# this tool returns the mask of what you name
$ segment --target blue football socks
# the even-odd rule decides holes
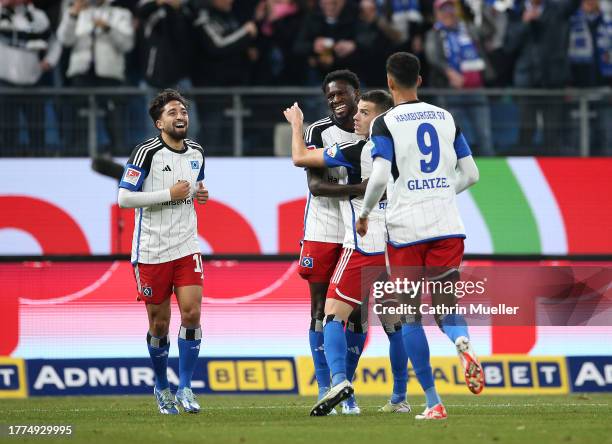
[[[456,339],[462,336],[469,337],[468,333],[467,324],[463,316],[459,314],[451,314],[444,316],[441,320],[441,328],[445,334],[449,337],[452,342],[455,343]]]
[[[345,330],[345,334],[347,346],[346,367],[346,376],[348,380],[352,382],[357,368],[360,357],[363,352],[367,336],[367,332],[355,332],[353,328],[352,329],[350,324]]]
[[[160,338],[153,336],[149,333],[147,333],[147,346],[151,359],[155,376],[155,385],[158,391],[164,390],[169,387],[167,376],[168,356],[170,345],[169,340],[167,336]]]
[[[390,400],[392,404],[397,404],[406,400],[408,372],[407,366],[408,360],[403,341],[401,329],[391,333],[387,331],[387,335],[389,340],[389,354],[393,376],[393,392]]]
[[[182,389],[186,387],[190,388],[194,370],[198,359],[200,348],[202,332],[200,327],[194,328],[188,328],[181,326],[179,332],[178,344],[179,352],[179,384],[178,389]]]
[[[317,381],[319,392],[319,399],[329,389],[331,382],[330,370],[324,352],[324,338],[322,321],[317,319],[312,319],[309,332],[309,342],[315,370],[315,377]]]
[[[420,322],[406,323],[402,327],[402,336],[406,352],[412,364],[418,381],[425,393],[426,399],[427,407],[432,407],[441,402],[435,388],[432,370],[430,363],[430,350],[424,330]]]
[[[332,385],[334,386],[347,379],[346,368],[347,343],[343,323],[339,320],[334,319],[333,316],[328,316],[328,320],[324,327],[324,343],[325,355],[332,374]]]

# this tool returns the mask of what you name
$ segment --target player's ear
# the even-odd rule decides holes
[[[419,75],[417,79],[416,87],[419,88],[422,84],[422,76]]]
[[[161,120],[157,119],[159,120],[156,120],[155,125],[158,130],[161,130],[162,128],[162,124]]]
[[[387,84],[390,91],[391,89],[391,91],[395,89],[395,86],[393,78],[388,73],[387,76]]]

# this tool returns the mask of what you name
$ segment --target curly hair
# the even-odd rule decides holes
[[[358,76],[353,72],[349,70],[345,69],[333,71],[326,75],[322,84],[322,89],[325,94],[326,88],[330,82],[341,80],[345,82],[352,86],[355,90],[359,90],[360,82]]]
[[[172,101],[178,101],[182,104],[187,108],[188,106],[188,102],[178,91],[171,89],[165,89],[152,99],[150,103],[148,112],[153,121],[154,124],[161,116],[165,105]]]

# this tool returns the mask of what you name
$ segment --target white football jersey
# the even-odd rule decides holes
[[[363,206],[363,196],[351,196],[347,199],[340,199],[340,208],[344,225],[345,235],[342,247],[354,249],[365,255],[384,254],[386,243],[385,212],[386,200],[381,200],[378,205],[370,212],[367,233],[363,238],[356,233],[356,221]],[[328,167],[336,167],[340,172],[339,184],[358,184],[370,176],[372,169],[372,163],[371,150],[373,145],[371,141],[365,140],[354,142],[348,142],[325,149],[324,158]]]
[[[191,197],[180,201],[171,201],[143,208],[135,208],[135,222],[131,258],[132,263],[156,264],[171,261],[192,254],[201,253],[197,233],[197,223],[194,200],[198,182],[204,179],[205,160],[202,146],[188,139],[184,140],[184,149],[179,152],[172,149],[164,143],[160,136],[136,146],[129,159],[119,186],[132,191],[152,192],[170,188],[180,180],[186,180],[191,183],[192,191]]]
[[[452,237],[465,238],[465,231],[456,202],[455,185],[457,178],[456,166],[458,159],[472,154],[460,130],[456,127],[453,117],[448,111],[424,102],[416,101],[398,105],[374,120],[371,129],[371,137],[374,144],[372,151],[372,157],[380,156],[392,162],[393,191],[386,209],[386,220],[389,242],[395,246],[403,246]]]
[[[334,243],[342,243],[345,232],[338,198],[319,196],[314,196],[309,192],[305,209],[304,224],[304,240]],[[327,117],[312,124],[306,129],[304,137],[306,145],[309,149],[314,149],[333,146],[338,143],[360,140],[360,136],[345,130],[338,126],[332,117]],[[338,168],[329,168],[325,170],[325,178],[332,183],[338,183],[342,173]]]

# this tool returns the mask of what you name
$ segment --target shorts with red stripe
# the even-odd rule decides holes
[[[331,278],[342,251],[342,244],[303,240],[299,262],[299,273],[301,277],[311,283],[328,283]]]
[[[367,297],[374,282],[378,279],[386,279],[385,264],[385,258],[384,254],[371,255],[366,255],[350,248],[344,248],[331,280],[327,295],[327,299],[334,299],[342,301],[354,307],[362,304],[363,300]]]
[[[398,267],[425,267],[425,272],[428,277],[434,277],[446,274],[450,270],[456,270],[460,265],[463,257],[464,249],[464,238],[456,237],[430,241],[402,247],[396,247],[390,244],[387,245],[387,254],[393,278],[400,277],[399,275],[405,276],[407,272],[399,273],[397,271]]]
[[[170,297],[176,287],[191,286],[203,286],[203,270],[201,254],[194,254],[167,262],[156,264],[149,264],[137,263],[134,267],[134,273],[137,285],[138,296],[137,300],[143,301],[147,304],[160,304]]]

